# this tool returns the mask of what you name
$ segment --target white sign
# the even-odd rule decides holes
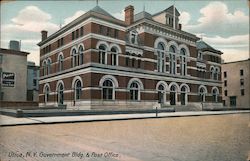
[[[5,87],[14,87],[15,85],[15,73],[6,72],[2,72],[2,86]]]

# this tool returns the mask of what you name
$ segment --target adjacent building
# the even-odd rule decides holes
[[[222,68],[223,92],[222,97],[223,95],[223,101],[224,105],[229,107],[246,108],[250,108],[250,58],[246,60],[238,61],[226,63],[222,64]]]
[[[70,109],[76,108],[81,109],[107,109],[130,108],[149,108],[171,106],[195,106],[200,108],[202,104],[217,105],[222,105],[221,86],[221,52],[208,45],[193,34],[183,31],[179,19],[180,14],[177,9],[173,6],[154,14],[144,11],[134,14],[134,6],[129,6],[125,8],[125,21],[118,20],[98,5],[48,37],[47,36],[47,31],[42,31],[42,41],[38,44],[40,48],[40,63],[39,98],[40,106],[54,106],[65,105]]]
[[[0,63],[1,81],[1,85],[0,89],[1,97],[0,97],[2,101],[12,101],[10,102],[17,101],[26,101],[27,99],[27,83],[26,85],[27,79],[27,55],[30,53],[15,50],[7,49],[0,48]]]
[[[36,66],[34,62],[32,62],[28,61],[27,64],[27,101],[33,101],[37,102],[39,101],[39,97],[38,93],[39,87],[38,80],[39,82],[39,66]]]
[[[32,62],[27,62],[27,55],[30,53],[20,51],[20,46],[19,41],[15,41],[11,40],[9,45],[10,49],[6,49],[0,48],[0,107],[8,107],[16,108],[27,107],[31,106],[34,107],[38,105],[38,91],[39,67],[34,65],[36,64]]]

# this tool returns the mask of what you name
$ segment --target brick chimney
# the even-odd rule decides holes
[[[44,31],[41,31],[42,40],[43,42],[46,38],[47,40],[47,35],[48,31],[42,30]]]
[[[126,7],[125,10],[125,22],[127,25],[131,25],[134,21],[134,7],[131,5],[130,5]]]

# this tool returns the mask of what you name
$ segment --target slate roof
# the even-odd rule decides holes
[[[149,13],[145,11],[141,11],[143,12],[140,12],[134,15],[134,21],[138,21],[138,20],[146,18],[144,19],[152,19],[152,15]]]
[[[97,6],[90,10],[90,11],[94,12],[107,16],[114,18],[113,16],[103,9],[97,5]]]
[[[10,54],[15,55],[26,56],[30,54],[31,53],[20,51],[10,49],[0,48],[0,53],[3,54]]]
[[[90,17],[98,17],[98,18],[106,20],[112,23],[118,24],[118,25],[122,26],[126,26],[125,22],[114,17],[106,11],[100,7],[99,6],[95,6],[94,8],[90,10],[86,13],[80,16],[68,24],[66,25],[56,32],[49,36],[45,40],[38,43],[39,46],[41,46],[47,42],[51,40],[64,32],[65,32],[74,26],[75,26],[85,20]]]
[[[173,8],[174,6],[173,5],[168,8],[153,15],[154,16],[156,16],[164,12],[167,12],[173,14]],[[175,6],[175,12],[176,16],[180,16],[180,14],[176,8]]]
[[[200,40],[196,42],[196,46],[198,50],[209,51],[214,52],[220,54],[222,54],[222,52],[218,50],[215,49],[202,40]]]

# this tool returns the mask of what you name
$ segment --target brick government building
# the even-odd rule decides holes
[[[202,104],[217,105],[222,105],[221,90],[221,52],[215,49],[204,42],[194,35],[183,31],[179,19],[180,14],[176,8],[172,6],[153,15],[145,11],[143,11],[134,15],[134,7],[130,5],[125,8],[125,21],[118,20],[97,5],[91,10],[76,19],[48,37],[47,36],[47,31],[42,31],[42,41],[38,44],[40,47],[40,67],[39,96],[40,106],[55,106],[66,105],[67,109],[104,109],[139,108],[149,108],[174,106],[183,107],[194,107],[201,108]]]

